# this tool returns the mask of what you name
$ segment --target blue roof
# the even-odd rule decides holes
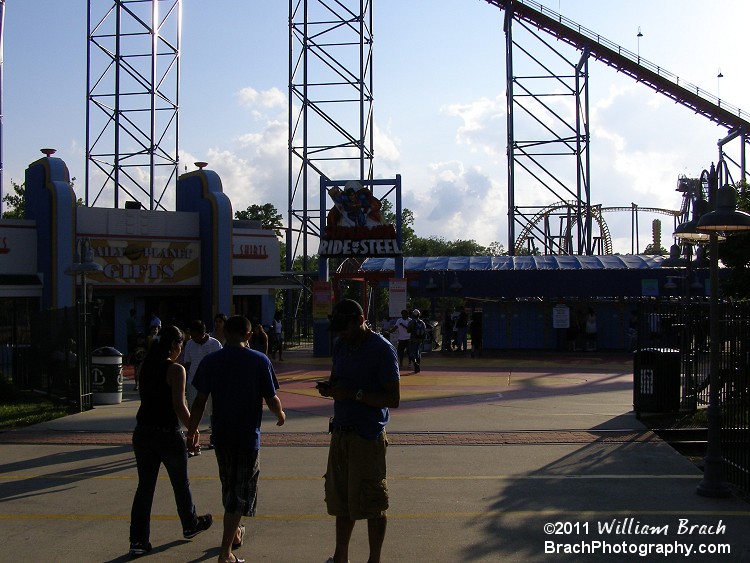
[[[417,272],[422,271],[497,271],[564,270],[638,270],[659,269],[664,258],[663,256],[640,255],[602,255],[596,256],[545,255],[541,256],[452,256],[430,257],[404,257],[404,270]],[[381,258],[367,258],[360,268],[365,272],[382,272],[393,271],[395,266],[394,258]]]

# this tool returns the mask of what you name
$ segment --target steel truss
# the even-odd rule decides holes
[[[288,224],[286,268],[290,272],[296,255],[302,256],[304,271],[308,271],[308,243],[320,236],[319,223],[324,210],[319,207],[319,179],[339,178],[373,180],[373,108],[372,49],[373,45],[371,0],[289,0],[289,85]]]
[[[174,196],[179,164],[178,150],[179,64],[181,25],[181,0],[88,0],[88,29],[85,200],[87,205],[121,207],[125,198],[148,209],[166,209],[165,195]]]
[[[526,251],[547,254],[592,254],[594,249],[590,192],[588,65],[588,51],[573,61],[538,30],[522,20],[515,21],[512,10],[505,11],[507,112],[508,187],[508,242],[510,254],[522,253],[521,244],[526,244]],[[544,206],[534,205],[533,201],[548,201],[550,194],[556,203]],[[514,31],[521,31],[522,42],[514,38]],[[601,227],[603,221],[598,214],[595,222]],[[516,238],[516,228],[522,233]],[[544,214],[544,221],[539,220],[540,214]]]

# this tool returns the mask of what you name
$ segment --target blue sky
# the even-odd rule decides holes
[[[403,175],[405,206],[414,211],[417,234],[475,240],[485,245],[497,240],[506,246],[505,77],[502,11],[481,0],[374,0],[376,176]],[[287,131],[288,5],[281,0],[183,0],[180,107],[180,161],[191,169],[194,161],[205,160],[221,177],[236,210],[271,201],[284,213],[287,205]],[[85,141],[86,53],[86,0],[6,0],[5,24],[3,130],[4,194],[10,189],[10,180],[22,181],[26,165],[40,157],[39,148],[53,146],[68,165],[80,196],[83,192]],[[681,201],[674,190],[678,175],[696,176],[717,157],[716,142],[726,131],[593,60],[590,65],[591,116],[592,202],[605,205],[677,208]],[[696,0],[630,0],[549,0],[541,3],[694,84],[750,112],[750,78],[747,72],[747,49],[741,46],[750,7],[745,0],[718,0],[710,5]],[[630,216],[626,213],[606,217],[618,252],[630,252]],[[642,249],[651,239],[651,220],[662,219],[664,247],[670,245],[670,218],[641,214],[639,234]],[[643,38],[635,38],[640,26]],[[716,79],[720,67],[724,78]]]

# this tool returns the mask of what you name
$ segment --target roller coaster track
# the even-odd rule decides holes
[[[599,228],[601,244],[601,254],[612,254],[613,249],[610,231],[603,215],[606,212],[642,212],[660,214],[676,217],[684,215],[684,210],[672,210],[663,208],[630,206],[619,206],[603,207],[598,205],[591,208],[591,219],[596,222]],[[578,204],[574,201],[568,202],[558,202],[546,207],[538,212],[529,220],[517,239],[516,248],[523,248],[529,240],[535,238],[533,233],[545,231],[539,225],[546,225],[550,216],[559,215],[560,210],[575,209]],[[572,215],[571,220],[566,229],[572,231],[576,223],[576,216]],[[565,240],[569,239],[569,231],[561,238]]]
[[[514,17],[530,24],[581,51],[587,52],[594,58],[646,85],[661,94],[726,128],[731,132],[738,131],[750,132],[750,114],[730,104],[694,85],[683,81],[676,75],[667,71],[651,62],[532,0],[485,0],[490,4],[504,10],[512,11]]]

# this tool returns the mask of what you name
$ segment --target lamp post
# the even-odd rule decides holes
[[[641,27],[639,25],[638,29],[637,38],[637,51],[638,61],[640,64],[640,38],[644,36],[643,35],[641,31]]]
[[[696,490],[699,495],[709,497],[727,497],[732,493],[724,478],[724,469],[721,450],[722,410],[719,395],[719,376],[721,345],[719,324],[718,271],[718,248],[719,234],[750,230],[750,214],[736,210],[736,189],[728,184],[718,188],[722,164],[726,167],[726,163],[720,159],[718,169],[712,165],[708,175],[709,197],[709,205],[712,210],[701,217],[696,226],[697,231],[709,234],[710,284],[709,328],[710,334],[709,369],[709,403],[707,409],[708,437],[703,477]]]
[[[81,292],[78,327],[79,333],[77,342],[79,405],[79,411],[84,411],[83,390],[83,383],[89,372],[90,353],[89,330],[89,321],[87,309],[88,294],[87,289],[87,274],[102,271],[102,266],[95,262],[89,239],[84,237],[80,239],[77,244],[79,249],[74,256],[74,263],[65,270],[66,274],[73,275],[77,286],[77,276],[81,274]]]

